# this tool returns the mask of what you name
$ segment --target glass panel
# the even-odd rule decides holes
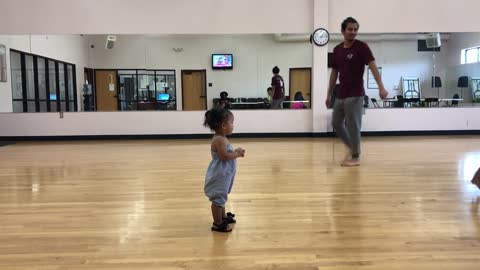
[[[22,91],[22,78],[21,61],[21,57],[20,53],[15,52],[11,51],[11,63],[12,93],[13,99],[21,99],[23,98]],[[23,107],[20,107],[21,111],[23,111]],[[13,112],[19,112],[17,111],[13,110],[15,111]]]
[[[176,110],[176,101],[175,80],[174,71],[156,71],[156,75],[157,97],[157,101],[160,102],[159,110]]]
[[[126,111],[137,110],[137,107],[136,102],[132,101],[122,101],[121,104],[121,111]]]
[[[38,78],[39,84],[39,99],[42,100],[46,100],[46,76],[45,63],[45,59],[38,56],[37,61]]]
[[[174,76],[175,75],[175,71],[171,70],[167,71],[163,70],[159,71],[156,71],[156,74],[159,75],[170,75]]]
[[[136,100],[136,76],[134,75],[119,75],[120,81],[120,91],[119,98],[120,100],[124,100],[131,101]]]
[[[47,112],[47,102],[45,101],[40,101],[40,112]]]
[[[118,74],[121,75],[136,75],[136,70],[118,70]]]
[[[50,111],[53,112],[57,112],[57,105],[56,101],[51,101],[50,106]]]
[[[176,91],[175,80],[175,76],[173,75],[168,75],[170,76],[166,76],[167,87],[166,92],[171,96],[169,97],[173,100],[176,100]]]
[[[73,101],[75,97],[74,98],[74,94],[73,87],[74,89],[73,82],[73,70],[72,65],[67,65],[68,85],[69,100],[72,101]]]
[[[1,45],[0,43],[0,82],[7,82],[7,73],[6,58],[7,50],[5,45]]]
[[[139,100],[146,101],[154,101],[156,100],[155,89],[155,82],[154,71],[149,71],[141,70],[140,72],[139,70],[138,81],[138,90]]]
[[[466,52],[466,63],[473,63],[478,62],[478,49],[476,48],[474,49],[468,49]]]
[[[50,86],[49,92],[50,96],[49,97],[50,100],[53,101],[57,100],[56,91],[57,87],[56,83],[56,79],[55,62],[51,60],[48,61],[49,74],[48,72],[49,78],[49,88]],[[54,102],[52,102],[51,103],[51,108],[55,107],[56,110],[56,106]]]
[[[36,112],[35,105],[35,101],[28,101],[27,108],[29,113],[30,112]]]
[[[29,55],[25,55],[26,68],[26,72],[27,92],[27,99],[35,99],[34,79],[33,59],[33,56]],[[28,106],[28,110],[30,111],[30,106]],[[35,110],[36,109],[32,110],[35,111]]]
[[[74,102],[69,102],[69,110],[70,112],[74,112],[75,110],[74,106]]]
[[[23,112],[23,102],[21,101],[13,101],[13,112]]]
[[[60,107],[62,112],[66,111],[66,102],[62,101],[61,101],[60,105],[62,106]]]
[[[64,65],[63,63],[59,63],[58,65],[59,79],[60,99],[62,101],[64,101],[66,99],[65,90],[65,76]],[[64,111],[63,108],[62,111]]]

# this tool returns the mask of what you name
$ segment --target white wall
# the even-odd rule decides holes
[[[426,109],[418,108],[398,108],[379,110],[375,109],[371,110],[367,110],[362,123],[362,131],[424,131],[447,130],[476,130],[480,129],[480,119],[478,116],[479,108],[471,107],[450,108],[444,107],[442,108],[430,108]]]
[[[212,87],[207,87],[207,96],[209,107],[212,107],[212,99],[219,97],[220,91],[227,91],[230,97],[267,97],[266,88],[270,86],[273,66],[278,66],[285,81],[287,94],[289,83],[289,69],[297,67],[312,67],[312,47],[308,40],[301,42],[283,42],[275,41],[273,34],[265,34],[261,35],[168,35],[159,37],[138,35],[119,35],[113,49],[109,50],[104,49],[105,36],[91,36],[91,43],[96,47],[90,50],[91,65],[95,68],[136,68],[159,69],[175,69],[177,77],[177,97],[181,98],[181,70],[192,69],[207,69],[207,83],[212,83]],[[232,53],[234,66],[232,70],[211,70],[211,57],[212,53]],[[183,48],[182,52],[175,52],[172,48]],[[182,105],[181,99],[178,99],[177,104]]]
[[[10,49],[13,49],[42,56],[74,64],[76,65],[77,91],[79,103],[79,108],[81,108],[82,92],[82,88],[84,73],[84,69],[87,65],[87,39],[79,35],[43,35],[39,36],[19,35],[10,36],[4,35],[0,35],[0,44],[4,44],[7,48],[7,83],[0,83],[0,112],[12,112],[12,81],[11,76]]]
[[[176,111],[154,112],[136,111],[134,112],[86,112],[80,113],[66,112],[61,119],[59,113],[20,113],[10,114],[0,113],[0,122],[2,126],[10,127],[0,129],[0,136],[49,136],[99,135],[134,135],[157,134],[211,134],[210,130],[202,126],[204,118],[204,112],[195,111],[185,112]],[[312,120],[311,111],[307,110],[278,111],[264,110],[260,112],[253,110],[249,111],[234,111],[235,117],[235,133],[293,133],[312,132]],[[170,119],[166,127],[164,119]]]
[[[330,4],[329,9],[329,26],[332,32],[340,33],[340,24],[346,17],[351,16],[357,19],[360,23],[360,31],[364,33],[383,33],[436,32],[479,32],[480,26],[477,22],[480,1],[476,0],[369,0],[329,0]]]
[[[310,32],[313,24],[313,18],[312,9],[314,0],[241,0],[144,0],[41,0],[0,0],[0,5],[2,12],[0,19],[0,25],[9,27],[0,27],[0,34],[103,34],[107,33],[130,34],[136,33],[145,34],[167,34],[218,33],[222,34],[241,33],[301,33]]]
[[[348,16],[356,17],[361,23],[360,31],[365,33],[384,32],[402,33],[407,32],[480,32],[480,24],[476,23],[477,14],[480,7],[480,0],[439,0],[361,0],[266,0],[262,1],[252,0],[237,1],[229,0],[168,1],[146,0],[133,1],[121,0],[88,0],[78,1],[48,0],[41,1],[29,0],[0,0],[2,11],[0,22],[3,26],[0,31],[5,34],[77,34],[81,33],[168,34],[174,33],[193,34],[204,34],[301,33],[310,32],[317,27],[325,27],[332,32],[339,31],[341,21]],[[328,48],[315,46],[313,53],[313,110],[299,112],[243,111],[235,112],[237,130],[249,130],[250,123],[260,123],[260,132],[324,132],[328,130],[330,112],[325,109],[324,104],[328,74],[326,66]],[[436,109],[368,110],[364,126],[368,130],[393,130],[480,129],[480,123],[471,120],[469,125],[460,125],[449,118],[464,120],[479,113],[476,108],[454,109]],[[155,132],[163,134],[174,134],[179,131],[171,127],[180,122],[187,127],[197,126],[204,112],[175,112],[180,114],[172,118],[163,117],[163,112],[145,112],[149,117],[134,117],[138,112],[125,113],[119,112],[104,114],[105,120],[99,122],[97,113],[81,113],[68,124],[75,129],[75,134],[90,135],[95,126],[107,123],[117,123],[119,119],[134,118],[129,124],[134,124],[135,132],[150,131],[151,121],[159,125]],[[49,127],[49,131],[43,130],[43,134],[64,134],[65,130],[50,119],[50,113],[24,117],[13,114],[0,114],[0,136],[7,134],[22,135],[33,132],[29,126],[35,118],[35,125],[43,124]],[[114,131],[121,134],[131,131],[131,127],[117,126]],[[405,114],[423,123],[406,121]],[[273,21],[271,14],[278,15],[281,19]]]

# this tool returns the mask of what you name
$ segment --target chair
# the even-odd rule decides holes
[[[431,98],[425,98],[425,101],[426,107],[432,107],[434,104],[434,106],[438,106],[439,104],[439,100],[438,98],[434,98],[430,97]]]
[[[403,93],[403,97],[408,98],[419,98],[421,90],[420,89],[420,81],[418,77],[401,77],[402,87]]]
[[[290,109],[291,105],[290,102],[283,102],[282,105],[284,109]],[[285,96],[285,101],[290,101],[290,99],[291,101],[290,96]]]
[[[462,76],[458,78],[457,87],[460,88],[461,88],[461,96],[463,99],[464,95],[464,89],[469,87],[469,83],[468,78],[469,80],[468,76]]]
[[[438,88],[442,87],[442,82],[440,77],[438,76],[432,76],[432,88]]]
[[[420,98],[406,98],[405,97],[404,102],[407,106],[408,107],[418,107],[420,103]]]
[[[473,102],[479,102],[480,98],[480,78],[478,77],[475,78],[475,80],[472,76],[472,80],[471,82],[472,86],[472,90]]]
[[[451,105],[452,106],[458,106],[459,101],[457,100],[452,100]],[[458,94],[454,94],[452,98],[455,99],[459,99],[459,95]]]
[[[380,108],[380,106],[375,98],[371,98],[371,101],[375,109],[376,108]]]
[[[364,106],[362,107],[366,108],[369,108],[369,99],[368,95],[365,95],[364,98]]]
[[[394,104],[394,107],[404,107],[404,97],[402,95],[398,95],[396,96],[397,100]]]
[[[437,88],[437,97],[440,97],[440,89],[442,86],[442,82],[440,77],[438,76],[432,76],[432,88]]]

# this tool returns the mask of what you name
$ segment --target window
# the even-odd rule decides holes
[[[480,45],[479,47],[475,47],[471,48],[463,49],[461,53],[461,64],[467,64],[480,62]]]
[[[75,70],[75,65],[52,59],[11,49],[10,51],[11,59],[12,87],[12,92],[13,112],[44,112],[67,111],[77,111],[77,96]]]
[[[120,87],[119,95],[120,111],[135,110],[176,110],[176,97],[175,74],[175,70],[118,70],[118,79]]]

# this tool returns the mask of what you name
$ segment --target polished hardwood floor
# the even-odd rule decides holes
[[[226,210],[236,213],[237,223],[230,234],[209,231],[212,221],[209,202],[203,193],[204,174],[210,159],[209,140],[84,141],[70,142],[26,142],[0,147],[0,269],[56,269],[309,269],[480,269],[480,192],[469,180],[480,165],[480,136],[436,137],[364,137],[362,163],[360,167],[346,168],[338,166],[345,152],[338,139],[327,138],[255,139],[231,139],[232,144],[246,149],[246,157],[238,161],[237,177]]]

